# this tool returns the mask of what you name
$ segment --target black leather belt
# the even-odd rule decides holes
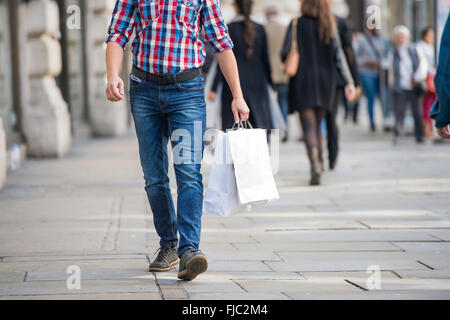
[[[133,64],[132,73],[133,75],[139,78],[154,82],[161,85],[167,85],[174,84],[187,81],[194,79],[202,74],[202,69],[200,68],[187,71],[176,74],[170,75],[162,75],[152,74],[142,70],[134,65]]]

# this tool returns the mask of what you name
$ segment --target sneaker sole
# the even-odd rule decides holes
[[[161,268],[149,267],[149,271],[152,272],[163,272],[170,271],[172,267],[177,265],[180,261],[180,259],[175,260],[177,261],[172,262],[168,268]]]
[[[195,256],[189,260],[186,265],[186,269],[178,273],[178,278],[182,280],[190,281],[194,279],[199,275],[207,270],[208,266],[208,262],[205,256]]]

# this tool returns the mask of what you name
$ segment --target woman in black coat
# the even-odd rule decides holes
[[[230,36],[234,44],[234,52],[237,61],[243,94],[246,101],[251,111],[249,120],[254,127],[272,130],[272,121],[269,103],[268,87],[272,85],[271,80],[271,71],[268,53],[266,34],[263,26],[253,22],[250,18],[253,0],[235,0],[235,6],[238,12],[238,16],[228,25]],[[214,98],[219,82],[223,83],[222,100],[222,130],[230,129],[234,123],[234,118],[230,107],[233,99],[231,91],[226,82],[219,68],[211,90],[210,97]]]
[[[330,109],[337,78],[336,72],[343,69],[339,50],[335,35],[335,22],[328,0],[301,0],[302,17],[297,19],[297,40],[300,59],[299,68],[296,75],[290,79],[289,88],[289,105],[290,113],[299,112],[309,159],[311,164],[311,185],[319,185],[322,171],[322,135],[321,124],[326,114]],[[293,31],[292,33],[292,22],[287,33],[281,59],[286,60],[291,49]],[[354,86],[348,88],[348,94],[354,90]]]

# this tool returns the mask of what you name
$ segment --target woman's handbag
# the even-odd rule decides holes
[[[283,70],[286,75],[290,77],[294,77],[297,74],[300,62],[300,56],[299,52],[298,43],[297,28],[298,20],[297,18],[292,21],[292,42],[291,49],[286,59],[284,66],[284,70]]]

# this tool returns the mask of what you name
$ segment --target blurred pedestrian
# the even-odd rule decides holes
[[[297,48],[300,57],[297,72],[290,80],[289,87],[289,104],[290,112],[298,111],[304,134],[304,138],[311,167],[311,185],[320,185],[322,166],[321,160],[322,154],[322,132],[321,123],[330,108],[336,84],[336,65],[342,70],[342,62],[343,54],[339,51],[335,36],[336,23],[329,4],[328,0],[301,0],[301,6],[302,16],[292,21],[287,33],[282,54],[283,62],[292,56],[291,48]],[[348,97],[355,93],[354,85],[349,84],[346,88]],[[346,83],[350,83],[347,79]]]
[[[427,60],[428,70],[426,85],[426,90],[423,96],[423,110],[424,132],[425,137],[431,137],[432,133],[432,120],[430,117],[430,111],[434,102],[436,99],[436,89],[434,83],[434,78],[436,73],[435,52],[434,44],[435,40],[435,33],[433,27],[428,27],[422,31],[421,40],[417,44],[417,49],[421,51]]]
[[[450,17],[449,15],[442,37],[439,55],[439,60],[435,82],[436,91],[437,95],[437,99],[431,111],[431,116],[435,121],[435,125],[440,136],[445,139],[450,139],[450,65]]]
[[[288,102],[289,78],[284,74],[283,70],[284,66],[279,53],[282,51],[284,37],[280,35],[286,35],[286,27],[281,24],[278,20],[279,16],[278,7],[275,5],[269,5],[266,9],[266,16],[267,22],[265,26],[267,34],[270,61],[271,65],[273,86],[278,98],[278,102],[284,118],[287,124],[288,118]],[[285,135],[282,140],[285,143],[288,139],[288,130],[286,129]]]
[[[336,72],[337,80],[337,85],[331,103],[331,107],[326,116],[327,132],[327,140],[329,164],[330,171],[335,169],[335,168],[339,153],[339,129],[337,123],[337,116],[340,103],[344,104],[345,116],[348,115],[349,102],[345,95],[345,86],[346,82],[343,76]],[[352,32],[346,20],[336,16],[337,26],[343,51],[351,72],[352,77],[356,86],[359,86],[359,78],[355,55],[352,44]],[[330,6],[333,0],[329,0]]]
[[[427,76],[428,70],[426,59],[418,48],[410,42],[410,30],[405,26],[397,26],[394,30],[395,46],[390,52],[387,60],[387,64],[391,71],[394,94],[395,125],[394,132],[394,142],[396,142],[403,130],[403,126],[404,120],[408,106],[411,108],[414,120],[416,142],[423,143],[423,126],[419,103],[419,99],[423,91],[421,83],[425,81]]]
[[[133,50],[133,66],[130,78],[130,104],[139,144],[139,150],[147,195],[153,214],[155,228],[160,238],[158,254],[149,267],[149,271],[168,271],[179,262],[178,278],[189,281],[206,271],[208,265],[206,257],[199,249],[200,244],[203,191],[201,164],[206,119],[205,108],[204,79],[201,68],[204,63],[204,46],[199,37],[200,29],[205,27],[205,38],[213,49],[225,76],[233,90],[234,101],[229,104],[233,111],[235,120],[247,120],[249,111],[240,89],[238,72],[232,49],[233,45],[221,14],[218,0],[207,0],[200,2],[176,1],[169,6],[164,6],[164,14],[159,15],[164,1],[152,1],[144,3],[133,0],[116,0],[108,35],[106,57],[107,73],[107,99],[113,102],[124,100],[124,83],[119,74],[123,59],[124,49],[134,33]],[[181,162],[174,153],[174,166],[178,189],[177,211],[175,208],[169,183],[167,145],[170,140],[172,147],[181,146],[184,155]],[[180,140],[174,139],[172,133],[187,132]],[[201,128],[200,133],[196,133],[197,123]]]
[[[234,0],[235,8],[237,15],[228,26],[230,36],[234,44],[234,52],[236,57],[244,98],[252,112],[249,119],[254,127],[272,130],[272,120],[269,102],[269,96],[268,87],[272,86],[271,69],[269,58],[266,33],[264,27],[251,20],[251,13],[253,6],[253,0]],[[225,130],[232,127],[235,122],[229,107],[233,101],[233,96],[229,86],[225,82],[221,71],[217,70],[216,80],[209,95],[212,99],[216,94],[217,88],[219,83],[223,83],[222,98],[222,129]]]
[[[365,95],[367,99],[370,124],[372,132],[376,131],[375,110],[374,110],[376,98],[378,98],[382,106],[386,118],[389,113],[388,101],[387,97],[389,94],[386,90],[386,77],[382,67],[382,62],[386,57],[390,47],[388,39],[381,35],[376,28],[370,28],[360,37],[356,50],[356,55],[358,63],[360,75]]]

